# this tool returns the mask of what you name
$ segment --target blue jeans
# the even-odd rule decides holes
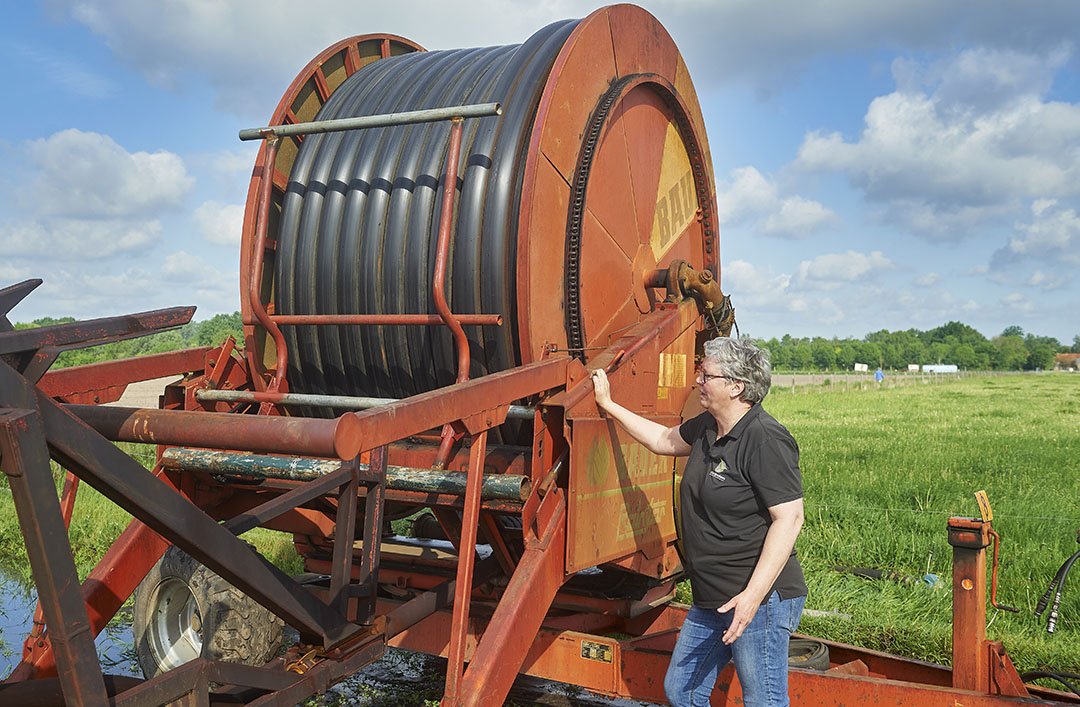
[[[722,637],[731,622],[733,611],[722,614],[713,609],[691,607],[679,634],[665,679],[664,687],[668,700],[673,707],[706,707],[720,670],[732,659],[743,691],[743,699],[745,707],[785,707],[789,704],[788,691],[788,644],[791,633],[797,629],[806,599],[805,595],[783,601],[774,590],[739,637],[730,645],[723,644]]]

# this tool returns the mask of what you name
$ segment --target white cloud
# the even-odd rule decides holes
[[[194,179],[187,175],[183,161],[179,156],[166,151],[129,153],[109,136],[75,129],[66,129],[47,138],[32,141],[26,144],[27,156],[36,173],[21,194],[24,207],[29,200],[38,214],[91,218],[127,217],[157,213],[164,209],[174,209],[180,206],[184,197],[194,184]]]
[[[1060,49],[1042,55],[971,49],[920,73],[909,61],[893,65],[898,85],[896,92],[873,99],[867,111],[862,135],[850,142],[839,133],[809,132],[800,148],[796,166],[812,172],[842,172],[872,202],[884,204],[883,216],[921,233],[962,237],[979,225],[1005,215],[1017,206],[1018,197],[1080,196],[1080,105],[1044,99],[1053,75],[1067,55]]]
[[[893,268],[893,263],[879,251],[874,251],[868,255],[850,250],[844,253],[826,254],[818,256],[810,261],[804,261],[799,264],[793,279],[793,284],[800,289],[821,289],[828,290],[835,289],[845,284],[867,279],[873,274]]]
[[[206,300],[216,302],[236,302],[239,291],[239,274],[235,271],[229,272],[223,271],[199,256],[189,254],[184,251],[177,251],[167,256],[159,270],[161,280],[167,283],[174,283],[182,287],[186,296],[193,296],[200,300]]]
[[[80,319],[113,316],[154,309],[193,304],[199,307],[196,317],[202,320],[221,312],[232,312],[239,308],[238,272],[218,269],[217,265],[179,250],[158,261],[142,261],[137,266],[126,266],[116,261],[103,261],[93,268],[86,268],[78,264],[60,262],[46,274],[36,271],[32,275],[43,277],[44,283],[14,311],[12,321],[31,321],[43,316],[73,316]],[[27,278],[18,269],[9,276],[4,264],[0,260],[0,277],[14,282]]]
[[[519,43],[551,21],[584,17],[598,7],[593,0],[479,0],[462,6],[431,0],[416,0],[408,14],[393,4],[343,2],[325,5],[324,12],[297,13],[287,0],[235,0],[226,3],[207,0],[174,0],[165,4],[128,0],[47,0],[55,15],[72,17],[102,37],[118,56],[157,85],[180,86],[191,73],[203,73],[217,90],[219,104],[234,112],[264,117],[280,94],[281,86],[323,48],[351,33],[387,32],[407,37],[429,48],[457,48]],[[1006,0],[972,10],[964,1],[914,0],[903,3],[869,3],[862,0],[778,0],[766,3],[701,0],[654,0],[642,3],[664,24],[682,51],[700,89],[726,81],[748,81],[765,94],[793,81],[815,58],[901,45],[917,50],[946,50],[958,44],[979,45],[1030,52],[1073,40],[1080,14],[1074,2],[1032,4],[1023,0]]]
[[[238,247],[241,241],[241,235],[244,210],[244,205],[226,204],[215,201],[208,201],[199,206],[195,211],[195,219],[201,233],[206,240],[219,245]]]
[[[69,129],[23,144],[25,162],[12,206],[0,228],[0,254],[8,256],[36,256],[53,260],[99,259],[122,253],[144,249],[160,239],[163,227],[157,217],[163,212],[179,208],[195,180],[187,175],[182,159],[166,151],[129,153],[109,136]]]
[[[1030,223],[1017,223],[1015,227],[1015,235],[1009,239],[1007,251],[1018,256],[1039,256],[1054,260],[1060,259],[1075,264],[1080,264],[1080,220],[1075,209],[1061,206],[1054,199],[1041,199],[1033,202],[1031,209],[1032,219]]]
[[[95,260],[112,256],[120,253],[142,249],[158,240],[163,228],[158,220],[121,219],[81,220],[83,219],[57,218],[46,218],[40,221],[24,220],[0,224],[0,254],[7,256],[31,256],[54,260]]]
[[[403,14],[399,5],[344,2],[324,7],[322,12],[297,12],[295,4],[284,0],[236,0],[224,3],[211,0],[175,0],[164,4],[130,0],[52,0],[52,6],[93,30],[124,61],[155,85],[177,90],[195,74],[200,74],[216,89],[218,106],[235,114],[267,117],[288,81],[325,47],[352,34],[389,33],[403,36],[430,49],[469,47],[519,43],[552,20],[584,16],[596,7],[588,2],[514,2],[508,6],[503,0],[478,0],[463,6],[423,0]]]
[[[1027,283],[1030,286],[1045,290],[1051,290],[1060,288],[1065,282],[1065,278],[1056,274],[1048,273],[1044,273],[1042,270],[1036,269]]]
[[[1005,305],[1012,311],[1025,313],[1033,311],[1035,307],[1034,303],[1027,297],[1023,294],[1014,292],[1007,295],[1001,299],[1001,303]]]
[[[754,224],[759,231],[765,234],[788,238],[801,238],[839,221],[836,214],[819,203],[797,196],[781,199],[778,188],[775,183],[767,179],[754,167],[748,166],[732,170],[728,181],[717,185],[717,198],[718,220],[723,225],[742,223]]]
[[[796,196],[785,199],[780,203],[779,211],[769,214],[762,226],[762,231],[767,234],[773,235],[798,237],[805,236],[826,226],[834,224],[839,220],[836,214],[818,202]]]
[[[932,287],[940,281],[941,275],[936,272],[929,272],[915,279],[915,284],[921,287]]]
[[[808,306],[807,301],[800,296],[792,296],[789,291],[791,280],[791,275],[775,272],[772,266],[758,267],[744,260],[738,259],[723,264],[721,275],[723,288],[726,293],[733,293],[737,307],[746,306],[761,309],[779,309],[792,312],[804,311]]]

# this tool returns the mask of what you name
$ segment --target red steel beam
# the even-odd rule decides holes
[[[476,437],[470,450],[470,463],[462,522],[461,551],[456,572],[452,630],[446,681],[446,701],[451,705],[460,704],[462,670],[464,663],[470,603],[469,598],[473,583],[473,571],[476,555],[473,549],[476,544],[478,530],[480,491],[487,436],[485,430]]]
[[[61,670],[59,675],[65,699],[68,703],[91,707],[108,705],[108,700],[85,606],[79,593],[79,582],[51,471],[44,427],[37,410],[0,409],[0,454],[3,458],[3,471],[7,476],[42,609]]]
[[[130,383],[203,370],[209,346],[190,349],[54,370],[46,373],[38,383],[38,387],[51,397],[65,398],[78,394],[91,393]]]
[[[474,652],[461,683],[460,698],[449,702],[450,707],[501,704],[534,644],[534,640],[557,592],[563,583],[566,536],[566,501],[560,488],[545,496],[545,502],[552,505],[553,513],[538,537],[527,539],[525,552]]]
[[[948,520],[948,541],[953,549],[953,686],[959,689],[989,692],[989,663],[985,630],[986,622],[986,557],[985,548],[990,544],[989,523],[972,519],[955,517]]]
[[[350,459],[361,453],[455,421],[496,409],[540,392],[564,386],[569,358],[561,357],[537,362],[425,393],[365,411],[345,414],[337,422],[335,448],[340,459]]]
[[[42,348],[75,349],[141,336],[186,324],[194,313],[196,307],[174,307],[121,316],[103,318],[4,332],[0,336],[0,353],[13,353],[38,350]]]

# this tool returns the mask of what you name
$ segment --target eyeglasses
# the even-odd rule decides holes
[[[737,380],[723,375],[717,375],[705,373],[702,369],[699,368],[696,375],[697,379],[702,385],[707,384],[710,380],[719,378],[727,380],[730,382],[737,382]]]

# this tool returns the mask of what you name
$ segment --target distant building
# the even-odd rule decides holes
[[[958,366],[955,364],[924,364],[921,370],[925,373],[953,373],[958,372]]]
[[[1063,353],[1055,355],[1053,370],[1062,371],[1075,371],[1080,370],[1080,353]]]
[[[853,370],[857,372],[868,372],[868,364],[862,363],[854,363]]]

